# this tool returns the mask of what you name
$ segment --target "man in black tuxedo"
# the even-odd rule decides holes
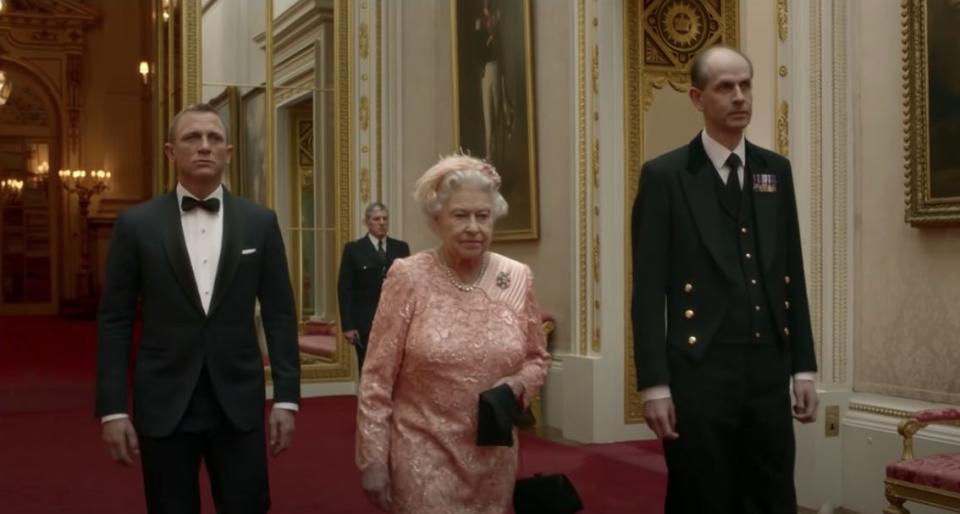
[[[96,414],[101,419],[103,438],[113,459],[129,466],[138,454],[142,463],[147,505],[149,514],[200,513],[198,477],[201,459],[206,463],[217,513],[265,513],[270,505],[265,446],[263,363],[255,327],[255,303],[259,300],[273,377],[274,403],[269,420],[269,445],[274,456],[290,445],[300,394],[296,315],[281,233],[274,212],[228,193],[221,184],[224,169],[232,154],[223,123],[210,105],[199,104],[184,109],[171,124],[164,150],[179,179],[175,190],[122,212],[116,222],[107,260],[105,285],[99,311]],[[142,301],[143,334],[133,362],[133,422],[128,418],[127,377],[138,301]]]
[[[793,377],[793,418],[806,424],[815,420],[818,401],[814,382],[816,365],[806,292],[793,178],[788,159],[745,141],[744,134],[752,113],[752,63],[736,49],[720,46],[705,50],[692,61],[690,99],[703,116],[705,129],[687,145],[644,163],[632,216],[633,276],[632,318],[638,387],[644,399],[644,416],[651,429],[663,440],[668,472],[667,513],[795,513],[797,509],[793,476],[795,449],[791,411],[790,382]]]
[[[403,241],[387,237],[389,226],[389,212],[384,204],[374,201],[365,209],[365,223],[369,232],[360,239],[348,242],[344,248],[341,260],[338,282],[338,295],[342,330],[347,341],[356,348],[359,369],[361,370],[366,351],[370,331],[379,300],[383,281],[389,268],[395,259],[407,257],[410,253],[408,244]]]

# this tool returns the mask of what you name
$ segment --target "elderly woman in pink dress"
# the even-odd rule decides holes
[[[415,194],[433,231],[440,237],[440,246],[395,262],[388,273],[370,336],[370,344],[359,389],[357,455],[363,489],[371,501],[384,510],[397,513],[436,514],[465,513],[502,514],[510,508],[517,465],[517,446],[477,446],[478,396],[483,391],[507,383],[522,407],[527,407],[543,384],[549,360],[529,266],[488,250],[495,219],[505,214],[508,206],[499,192],[500,177],[490,164],[468,156],[455,155],[440,160],[417,181]]]

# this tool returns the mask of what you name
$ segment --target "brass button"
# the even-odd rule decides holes
[[[687,309],[684,313],[684,315],[686,319],[690,319],[694,318],[695,313],[694,310],[690,309]]]
[[[756,285],[757,284],[757,280],[755,279],[751,279],[751,281],[750,281],[752,285]]]
[[[745,254],[745,256],[747,259],[751,259],[752,255],[749,252]]]
[[[761,309],[762,308],[758,305],[755,306],[755,311],[759,312]]]
[[[784,304],[786,310],[789,310],[790,308],[790,303],[789,301],[785,301]]]
[[[788,284],[788,286],[791,282],[791,280],[789,276],[785,276],[784,278],[785,284]]]
[[[697,344],[697,338],[694,336],[690,336],[688,339],[688,344],[692,346]]]
[[[758,340],[761,336],[761,333],[760,332],[756,332],[755,335],[755,336]]]
[[[786,326],[783,330],[785,336],[789,336],[790,334],[789,328],[786,328]]]
[[[690,283],[686,283],[684,286],[684,291],[687,293],[691,293],[693,290],[693,285]]]
[[[741,229],[741,233],[746,234],[748,231],[746,227],[742,227]]]

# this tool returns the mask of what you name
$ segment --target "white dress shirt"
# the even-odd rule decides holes
[[[378,249],[378,244],[381,240],[383,244],[384,253],[387,251],[387,237],[385,236],[382,240],[378,239],[374,236],[368,232],[368,238],[373,245],[375,249]]]
[[[177,205],[181,207],[183,198],[187,196],[202,200],[213,198],[219,199],[221,207],[215,214],[198,207],[188,212],[180,208],[181,225],[193,274],[204,312],[208,314],[211,302],[221,254],[223,235],[223,219],[225,207],[223,201],[223,186],[218,187],[213,193],[202,199],[198,198],[178,183],[176,188]],[[274,407],[295,411],[299,410],[297,404],[284,402],[274,403]],[[126,413],[109,414],[101,418],[102,423],[117,419],[123,419],[128,417]]]
[[[736,170],[741,187],[745,187],[744,182],[745,169],[743,164],[746,164],[745,153],[745,138],[741,138],[734,150],[730,150],[712,138],[703,130],[701,134],[703,145],[709,159],[718,173],[722,181],[726,183],[731,171],[725,163],[732,153],[738,156],[742,165]],[[639,391],[644,402],[657,399],[672,398],[669,385],[657,385]],[[816,381],[816,372],[800,372],[793,375],[794,380],[801,380]]]

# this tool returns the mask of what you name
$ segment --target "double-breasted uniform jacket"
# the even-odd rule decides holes
[[[369,334],[380,297],[382,285],[387,272],[395,259],[409,257],[410,253],[408,243],[387,236],[385,249],[386,259],[382,259],[366,234],[362,238],[349,242],[345,245],[341,259],[338,282],[338,295],[342,331],[357,330],[364,338]]]
[[[723,232],[721,216],[725,216],[717,197],[717,170],[708,158],[699,133],[691,143],[645,163],[641,171],[639,189],[632,213],[633,275],[632,319],[638,390],[671,383],[667,357],[668,345],[694,359],[702,358],[727,315],[731,290],[744,278],[736,239]],[[777,343],[788,348],[793,373],[816,370],[816,366],[803,267],[800,236],[793,179],[789,161],[780,155],[752,144],[748,141],[745,146],[746,157],[744,186],[752,197],[761,280],[768,302]]]
[[[263,363],[255,327],[255,303],[259,299],[272,372],[275,402],[299,403],[300,391],[296,315],[282,238],[275,212],[223,191],[223,229],[221,253],[208,313],[204,312],[190,262],[181,223],[181,213],[175,190],[124,211],[117,219],[106,264],[106,280],[99,311],[96,416],[127,412],[127,373],[139,300],[142,300],[143,332],[134,363],[133,382],[133,421],[142,435],[162,438],[173,431],[184,414],[205,365],[215,395],[226,416],[237,430],[262,429],[265,403]]]

